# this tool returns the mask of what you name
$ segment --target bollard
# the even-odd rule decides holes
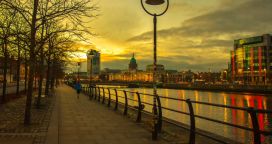
[[[108,87],[108,93],[109,97],[108,102],[108,107],[110,107],[111,102],[111,98],[110,89]]]
[[[98,87],[98,102],[100,102],[100,96],[101,98],[100,91],[100,87]]]
[[[193,107],[191,102],[190,99],[187,99],[186,102],[188,104],[188,108],[190,113],[190,133],[189,144],[195,144],[195,120]]]
[[[118,93],[116,89],[115,90],[116,101],[114,110],[118,110]]]
[[[257,117],[256,111],[253,107],[249,107],[248,110],[247,110],[251,117],[252,125],[254,132],[253,131],[254,135],[254,144],[261,144],[261,135],[259,131],[260,131],[259,129],[259,125]]]
[[[105,92],[104,87],[102,87],[103,91],[103,95],[102,104],[104,104],[105,100]]]
[[[140,96],[141,95],[137,92],[136,92],[138,100],[138,113],[136,122],[141,122],[141,116],[142,106]]]
[[[161,132],[162,126],[162,110],[160,98],[157,94],[156,96],[158,104],[158,113],[159,111],[158,120],[158,125],[156,126],[158,126],[157,130],[159,131],[157,132]]]
[[[125,102],[124,113],[122,114],[127,115],[128,106],[128,102],[127,95],[126,91],[124,89]]]

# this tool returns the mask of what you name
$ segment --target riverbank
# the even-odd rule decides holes
[[[236,92],[249,93],[268,94],[272,93],[272,86],[264,85],[222,85],[202,84],[173,84],[167,83],[165,84],[160,84],[157,86],[158,88],[173,89],[195,90],[205,91],[224,92]],[[129,86],[129,83],[119,82],[95,82],[96,85],[103,85],[126,86],[124,85]],[[131,83],[134,85],[138,85],[134,87],[136,88],[153,88],[153,84],[151,83]]]

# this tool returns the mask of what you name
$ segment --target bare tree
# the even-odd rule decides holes
[[[9,50],[8,50],[10,38],[12,37],[11,30],[12,25],[14,24],[14,20],[13,20],[15,16],[16,15],[14,10],[10,9],[8,9],[4,6],[1,6],[0,17],[0,38],[2,42],[1,51],[3,54],[3,86],[2,97],[1,101],[3,104],[6,100],[6,96],[7,80],[7,74],[9,55]]]
[[[31,116],[31,106],[33,89],[33,85],[34,75],[36,71],[35,66],[37,58],[37,54],[43,46],[39,46],[43,43],[39,43],[39,36],[42,36],[37,34],[38,30],[43,27],[46,22],[51,21],[62,21],[62,24],[65,24],[69,28],[78,31],[73,34],[78,35],[76,36],[83,38],[83,33],[90,33],[87,28],[83,20],[86,18],[92,18],[96,17],[95,11],[98,10],[96,6],[91,4],[92,0],[23,0],[25,1],[17,0],[0,0],[0,4],[7,6],[13,10],[14,10],[20,14],[28,25],[30,30],[29,37],[30,44],[29,45],[29,68],[28,85],[26,105],[25,111],[25,115],[24,124],[30,124]],[[45,14],[44,11],[45,5],[48,5],[47,9]],[[42,41],[47,40],[44,37]],[[82,33],[77,33],[81,31]]]

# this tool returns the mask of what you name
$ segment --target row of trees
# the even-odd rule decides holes
[[[88,22],[97,16],[97,6],[91,2],[93,0],[0,0],[0,55],[3,59],[3,81],[2,102],[6,101],[7,73],[8,65],[10,57],[16,58],[17,62],[17,78],[17,94],[19,94],[20,68],[21,63],[24,62],[25,68],[25,82],[27,88],[26,95],[27,95],[26,102],[24,123],[28,126],[31,122],[31,113],[33,90],[33,83],[35,75],[38,75],[38,94],[36,106],[38,109],[40,105],[43,84],[43,80],[46,79],[45,90],[45,94],[48,94],[50,87],[53,88],[57,77],[57,73],[61,72],[63,64],[76,49],[73,49],[73,44],[79,41],[86,40],[85,38],[92,34],[87,26]]]

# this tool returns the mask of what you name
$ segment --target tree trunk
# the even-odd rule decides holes
[[[51,71],[50,60],[50,56],[47,63],[48,66],[47,67],[46,81],[45,94],[46,95],[48,96],[49,92],[50,81],[51,77]]]
[[[24,123],[25,125],[29,125],[31,122],[31,105],[32,101],[33,83],[35,71],[35,65],[36,57],[35,53],[36,41],[36,23],[37,11],[39,0],[34,0],[34,4],[32,16],[31,28],[31,32],[30,39],[31,37],[30,49],[30,53],[29,64],[30,64],[28,84],[27,96],[26,103],[25,112]]]
[[[40,107],[41,102],[42,88],[43,81],[44,75],[44,49],[43,45],[44,35],[45,23],[45,19],[43,19],[42,31],[41,34],[41,41],[42,43],[39,48],[40,48],[40,62],[39,66],[40,68],[38,72],[39,72],[38,90],[38,95],[37,99],[36,108],[39,109]]]
[[[35,70],[34,74],[34,89],[38,88],[36,87],[37,81],[37,72]],[[36,70],[36,68],[37,66],[35,62],[35,66],[34,66]]]
[[[7,47],[7,43],[6,41],[8,40],[4,39],[3,49],[4,51],[4,63],[3,61],[4,65],[3,78],[3,87],[2,87],[3,89],[2,94],[2,98],[1,102],[4,103],[6,101],[6,97],[7,81],[7,66],[8,60]]]
[[[55,61],[53,60],[52,68],[52,72],[50,84],[50,89],[54,89],[55,77],[55,71],[56,73],[55,68]]]
[[[10,84],[12,81],[12,60],[14,59],[10,58],[9,61],[10,66],[9,67],[9,72]]]
[[[51,65],[51,57],[52,53],[51,55],[52,45],[51,46],[52,42],[49,38],[48,56],[47,63],[47,71],[46,80],[45,95],[47,95],[48,97],[49,91],[50,81],[52,73],[51,70],[52,72]]]
[[[18,50],[18,52],[17,57],[18,55],[17,64],[17,71],[16,75],[17,73],[16,80],[17,84],[16,85],[16,95],[18,96],[19,95],[20,85],[20,66],[21,62],[20,64],[21,59],[20,52],[19,39],[17,44]]]
[[[38,88],[38,95],[37,99],[36,108],[40,108],[41,99],[42,89],[43,78],[44,76],[43,74],[44,72],[43,60],[44,61],[43,51],[41,55],[40,66],[38,67],[40,67],[39,71],[39,75]]]
[[[25,94],[27,91],[27,86],[28,72],[28,65],[27,60],[26,49],[25,51]]]

